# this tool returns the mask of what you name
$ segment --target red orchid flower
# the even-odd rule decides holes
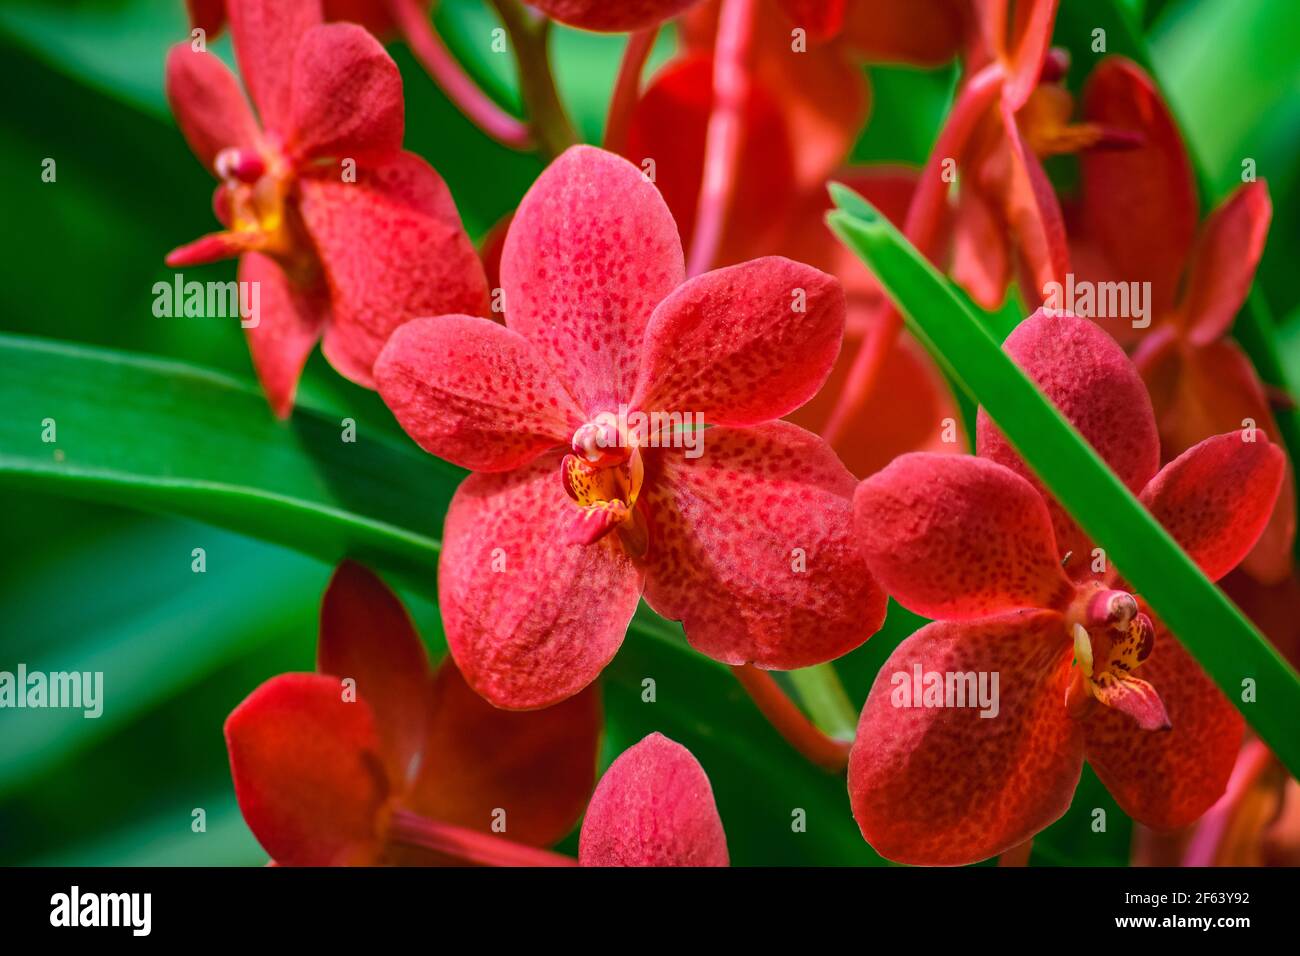
[[[373,388],[371,366],[392,329],[414,315],[487,311],[487,289],[482,269],[443,180],[421,158],[401,150],[403,115],[401,80],[394,62],[371,35],[355,24],[323,24],[316,0],[229,0],[235,52],[261,121],[255,120],[234,77],[216,56],[179,43],[168,56],[166,84],[169,101],[193,152],[221,179],[213,204],[224,229],[170,253],[167,264],[178,267],[238,256],[240,281],[260,284],[261,315],[246,329],[254,366],[276,415],[287,416],[304,363],[318,338],[330,364],[355,382]]]
[[[687,748],[655,732],[625,751],[610,765],[596,787],[582,825],[579,846],[579,861],[582,866],[627,867],[693,866],[722,867],[730,865],[725,835],[707,774]]]
[[[291,865],[464,862],[509,865],[555,863],[554,855],[533,848],[555,843],[571,830],[592,790],[602,719],[599,697],[594,688],[548,710],[518,715],[493,708],[470,690],[449,660],[431,672],[425,651],[399,599],[371,571],[346,561],[334,573],[323,599],[317,674],[283,674],[264,683],[232,712],[224,727],[237,799],[248,826],[276,863]]]
[[[380,393],[406,431],[426,450],[476,472],[459,487],[447,515],[439,574],[440,605],[451,651],[470,685],[499,707],[532,709],[559,701],[588,685],[616,653],[640,597],[669,619],[683,620],[689,642],[716,660],[787,670],[833,659],[864,641],[883,620],[884,600],[850,541],[852,477],[822,440],[778,419],[806,401],[821,386],[839,350],[844,324],[844,293],[834,278],[788,259],[768,257],[684,280],[684,258],[676,227],[659,193],[637,168],[611,153],[583,145],[566,151],[535,182],[511,222],[500,262],[506,324],[456,314],[414,321],[395,333],[375,366]]]
[[[594,31],[607,32],[620,32],[643,29],[657,24],[680,13],[699,0],[525,0],[528,4],[540,10],[553,19],[568,25]]]
[[[853,812],[867,841],[887,858],[909,863],[963,864],[998,854],[1029,839],[1068,809],[1085,756],[1124,810],[1141,823],[1165,829],[1183,826],[1203,813],[1223,792],[1242,738],[1243,720],[1209,677],[1110,568],[1098,573],[1091,544],[981,411],[978,433],[979,457],[906,455],[860,485],[855,500],[855,526],[873,572],[904,607],[936,620],[906,639],[883,666],[864,707],[848,771]],[[1264,527],[1281,483],[1285,458],[1265,437],[1234,432],[1205,440],[1160,470],[1155,420],[1141,380],[1120,347],[1093,323],[1070,316],[1052,317],[1039,311],[1010,335],[1004,346],[1212,580],[1222,577],[1245,556]],[[999,677],[992,710],[944,705],[944,683],[966,674]],[[940,674],[938,701],[902,698],[917,674]]]
[[[1163,98],[1145,73],[1127,60],[1112,58],[1099,65],[1085,92],[1084,109],[1089,122],[1141,135],[1142,147],[1128,151],[1090,153],[1082,160],[1080,194],[1070,213],[1078,278],[1091,282],[1150,282],[1148,328],[1134,328],[1131,322],[1103,323],[1121,343],[1136,345],[1134,360],[1151,393],[1165,456],[1174,457],[1207,436],[1254,423],[1271,434],[1278,434],[1269,394],[1242,349],[1229,336],[1234,318],[1246,300],[1265,244],[1272,211],[1266,182],[1243,183],[1209,215],[1199,231],[1196,187],[1185,145]],[[1265,584],[1282,581],[1291,573],[1296,523],[1294,472],[1289,463],[1285,486],[1267,530],[1242,567]]]

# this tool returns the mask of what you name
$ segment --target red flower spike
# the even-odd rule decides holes
[[[425,652],[400,601],[373,573],[347,561],[334,574],[322,604],[319,664],[331,674],[287,674],[269,680],[233,712],[225,728],[237,798],[248,825],[277,863],[293,865],[366,864],[380,862],[470,862],[518,866],[565,861],[532,848],[556,842],[572,828],[592,790],[602,719],[598,694],[592,689],[549,711],[515,715],[495,709],[470,690],[449,660],[431,675]],[[506,838],[488,834],[500,821],[506,823]]]
[[[555,20],[582,29],[605,32],[624,32],[646,28],[676,15],[698,0],[526,0],[530,5],[542,11]]]
[[[885,665],[869,695],[850,760],[849,784],[855,816],[868,842],[889,858],[912,863],[972,863],[1019,845],[1064,812],[1086,756],[1125,811],[1147,826],[1181,827],[1209,808],[1224,790],[1242,734],[1244,722],[1206,674],[1139,601],[1123,590],[1114,569],[1100,582],[1090,578],[1091,554],[1082,553],[1072,582],[1058,569],[1068,547],[1091,547],[1081,531],[1025,477],[1026,467],[981,411],[979,451],[1000,461],[919,454],[905,456],[860,485],[855,495],[855,529],[871,570],[905,607],[941,618],[904,641]],[[1220,576],[1243,558],[1261,533],[1282,484],[1285,456],[1261,434],[1232,433],[1205,440],[1146,481],[1158,454],[1151,417],[1141,414],[1140,385],[1118,346],[1090,322],[1038,312],[1007,338],[1006,349],[1122,476],[1210,577]],[[977,683],[997,674],[1001,685],[990,694]]]
[[[688,639],[725,662],[799,668],[832,658],[861,643],[881,622],[885,602],[849,541],[851,478],[821,441],[795,427],[769,423],[817,390],[829,372],[844,322],[844,298],[836,282],[816,269],[773,257],[683,281],[682,251],[670,214],[654,187],[627,161],[592,147],[574,147],[557,159],[534,184],[510,225],[501,262],[507,325],[449,316],[410,324],[394,336],[375,367],[381,394],[407,432],[431,452],[481,467],[457,492],[447,517],[438,577],[448,645],[471,686],[501,708],[526,709],[555,704],[589,684],[616,652],[642,591],[668,615],[685,617]],[[717,607],[741,604],[755,611],[725,621],[681,588],[703,582]],[[696,379],[682,380],[676,368],[697,369]],[[698,430],[698,422],[746,424]],[[745,571],[756,566],[771,570],[761,578]]]
[[[255,368],[276,415],[290,413],[297,381],[313,343],[323,335],[323,353],[342,374],[372,388],[371,366],[391,331],[413,316],[446,312],[487,312],[487,289],[481,265],[462,227],[446,185],[423,160],[401,151],[403,109],[398,69],[375,39],[355,24],[322,24],[320,4],[308,0],[230,0],[229,9],[237,57],[262,124],[255,122],[234,78],[215,56],[179,43],[168,56],[167,94],[182,130],[198,158],[222,180],[213,204],[225,230],[175,251],[166,260],[174,267],[236,256],[262,256],[241,270],[241,279],[268,283],[256,320],[246,327]]]
[[[655,732],[625,751],[610,765],[598,784],[589,805],[580,835],[579,860],[582,866],[612,867],[617,866],[695,866],[722,867],[730,865],[725,835],[707,775],[689,749]]]

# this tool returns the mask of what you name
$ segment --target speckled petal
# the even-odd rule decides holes
[[[598,867],[728,866],[729,860],[725,834],[707,774],[688,749],[656,732],[622,753],[608,768],[596,788],[583,823],[579,845],[579,864]]]
[[[286,148],[301,161],[325,159],[350,159],[360,163],[386,160],[401,150],[404,127],[404,108],[401,76],[396,65],[378,41],[362,27],[352,23],[330,23],[311,28],[298,43],[294,58]]]
[[[792,669],[832,660],[859,645],[879,628],[885,609],[884,595],[869,574],[853,540],[851,502],[854,480],[822,439],[786,422],[776,422],[745,429],[715,428],[703,432],[702,456],[687,459],[683,449],[664,449],[646,454],[646,481],[642,496],[647,502],[650,533],[645,600],[664,617],[683,621],[688,642],[705,654],[729,664],[753,663],[765,668]]]
[[[1049,315],[1040,310],[1022,322],[1007,338],[1003,347],[1134,493],[1139,493],[1159,467],[1160,445],[1150,400],[1145,385],[1123,350],[1096,323],[1068,315]],[[1047,500],[1060,553],[1074,552],[1071,571],[1088,572],[1091,543],[1064,509],[1052,498],[981,407],[977,424],[977,447],[979,456],[1006,466],[1030,481]]]
[[[526,463],[548,448],[566,444],[583,421],[571,397],[563,389],[531,343],[517,333],[488,319],[461,315],[449,315],[411,321],[394,332],[373,370],[380,394],[405,430],[427,451],[463,467],[479,471],[506,471]]]
[[[847,773],[853,814],[867,842],[881,855],[897,862],[927,865],[961,865],[988,858],[1026,841],[1061,816],[1069,806],[1083,766],[1082,733],[1063,708],[1073,653],[1062,616],[1049,610],[1013,613],[971,622],[934,622],[907,638],[881,667],[862,713]],[[976,705],[957,697],[958,679],[953,679],[954,697],[931,697],[946,706],[925,706],[926,674],[937,674],[946,691],[947,675],[974,676]],[[979,706],[979,681],[983,677],[985,703],[996,701],[996,710]],[[959,683],[964,695],[971,688],[968,677]],[[997,675],[997,694],[993,694],[993,675]]]
[[[248,253],[241,256],[238,275],[247,288],[258,290],[258,312],[256,325],[250,324],[245,331],[255,371],[275,415],[284,419],[292,411],[297,385],[304,366],[329,318],[330,306],[328,295],[323,286],[301,288],[293,282],[274,259],[259,253]]]
[[[1087,759],[1125,812],[1143,824],[1159,829],[1171,829],[1188,825],[1208,810],[1224,791],[1241,743],[1244,726],[1242,717],[1188,653],[1162,626],[1158,625],[1153,652],[1136,673],[1155,688],[1165,706],[1171,727],[1166,731],[1143,731],[1129,715],[1097,703],[1082,719]]]
[[[969,619],[1019,608],[1064,608],[1074,590],[1062,571],[1045,503],[1030,484],[1004,466],[974,457],[915,453],[904,455],[859,485],[854,499],[855,533],[870,568],[887,592],[910,611],[932,618]]]
[[[623,551],[615,534],[589,545],[566,543],[565,535],[577,510],[563,489],[560,474],[561,453],[555,451],[515,471],[500,474],[476,473],[460,485],[448,511],[439,568],[439,601],[450,650],[470,686],[495,705],[511,709],[532,709],[552,705],[579,692],[594,680],[620,647],[641,592],[642,575]]]
[[[459,313],[479,315],[488,313],[488,293],[482,265],[461,223],[449,190],[433,168],[413,153],[401,153],[394,160],[370,167],[359,164],[356,183],[342,181],[335,169],[300,179],[302,214],[325,268],[333,302],[333,317],[325,333],[322,352],[338,371],[359,384],[373,389],[372,365],[395,328],[414,318]]]
[[[635,383],[645,327],[655,306],[684,279],[684,259],[676,228],[662,197],[636,166],[615,155],[593,147],[576,145],[565,152],[542,173],[524,198],[510,226],[501,259],[501,278],[508,326],[530,339],[562,378],[588,418],[628,400]]]
[[[845,296],[838,280],[828,274],[782,257],[770,256],[704,274],[685,282],[657,307],[646,331],[644,350],[632,408],[700,415],[710,424],[741,426],[756,424],[786,415],[811,398],[824,383],[840,350],[845,324]]]
[[[323,22],[320,0],[227,0],[227,11],[239,71],[256,107],[263,127],[284,134],[290,126],[290,100],[294,53],[303,36],[313,27]]]
[[[1213,581],[1232,570],[1251,551],[1272,514],[1286,467],[1285,455],[1260,431],[1254,431],[1247,442],[1245,432],[1234,432],[1206,439],[1165,466],[1142,492],[1141,501]]]
[[[194,51],[188,42],[175,44],[169,51],[166,63],[165,86],[168,103],[189,146],[209,174],[215,175],[215,158],[221,150],[230,147],[250,147],[256,144],[259,134],[257,124],[237,80],[221,59],[213,53]]]

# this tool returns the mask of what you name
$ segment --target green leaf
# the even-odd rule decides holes
[[[1300,679],[1238,609],[1211,583],[969,311],[944,277],[869,203],[843,186],[831,187],[839,209],[828,218],[835,233],[867,263],[904,316],[913,332],[994,420],[1046,486],[1144,597],[1294,774],[1300,771],[1300,739],[1293,734],[1294,714],[1300,712]],[[1258,703],[1241,703],[1242,680],[1251,677],[1263,692]]]

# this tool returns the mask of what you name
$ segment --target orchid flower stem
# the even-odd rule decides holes
[[[536,146],[546,160],[551,160],[578,141],[578,137],[560,99],[552,70],[548,47],[550,20],[527,9],[517,0],[490,0],[508,33],[518,69],[520,87]]]
[[[577,866],[578,862],[574,858],[514,842],[498,836],[426,818],[406,810],[397,810],[391,818],[389,835],[392,842],[428,850],[454,858],[459,861],[487,866],[506,867],[542,867]]]
[[[1005,77],[1002,65],[994,62],[973,75],[959,93],[931,152],[910,202],[903,233],[925,256],[933,258],[951,183],[945,172],[947,165],[961,155],[983,116],[1000,96]],[[892,304],[886,303],[870,328],[849,372],[836,404],[822,432],[822,438],[833,445],[843,438],[845,429],[871,395],[875,383],[902,326],[902,316]]]
[[[1033,840],[1031,838],[999,855],[997,866],[1002,867],[1024,867],[1028,866],[1031,853]]]
[[[660,29],[657,25],[632,33],[627,41],[608,111],[604,142],[604,147],[610,151],[620,153],[625,149],[631,115],[639,97],[641,76]]]
[[[445,94],[461,112],[489,136],[506,146],[518,150],[528,150],[533,144],[528,125],[505,111],[492,100],[464,70],[440,38],[426,12],[417,0],[390,0],[390,10],[413,54]]]
[[[786,741],[813,764],[833,772],[842,771],[847,765],[850,744],[844,740],[830,736],[813,723],[785,693],[769,673],[749,665],[732,666],[732,672],[763,715]],[[841,687],[838,694],[844,695]]]
[[[696,276],[711,269],[716,260],[732,199],[742,143],[744,107],[749,91],[749,64],[755,21],[756,0],[723,0],[719,16],[713,64],[713,93],[712,108],[707,127],[703,171],[693,238],[687,262],[687,276]]]

